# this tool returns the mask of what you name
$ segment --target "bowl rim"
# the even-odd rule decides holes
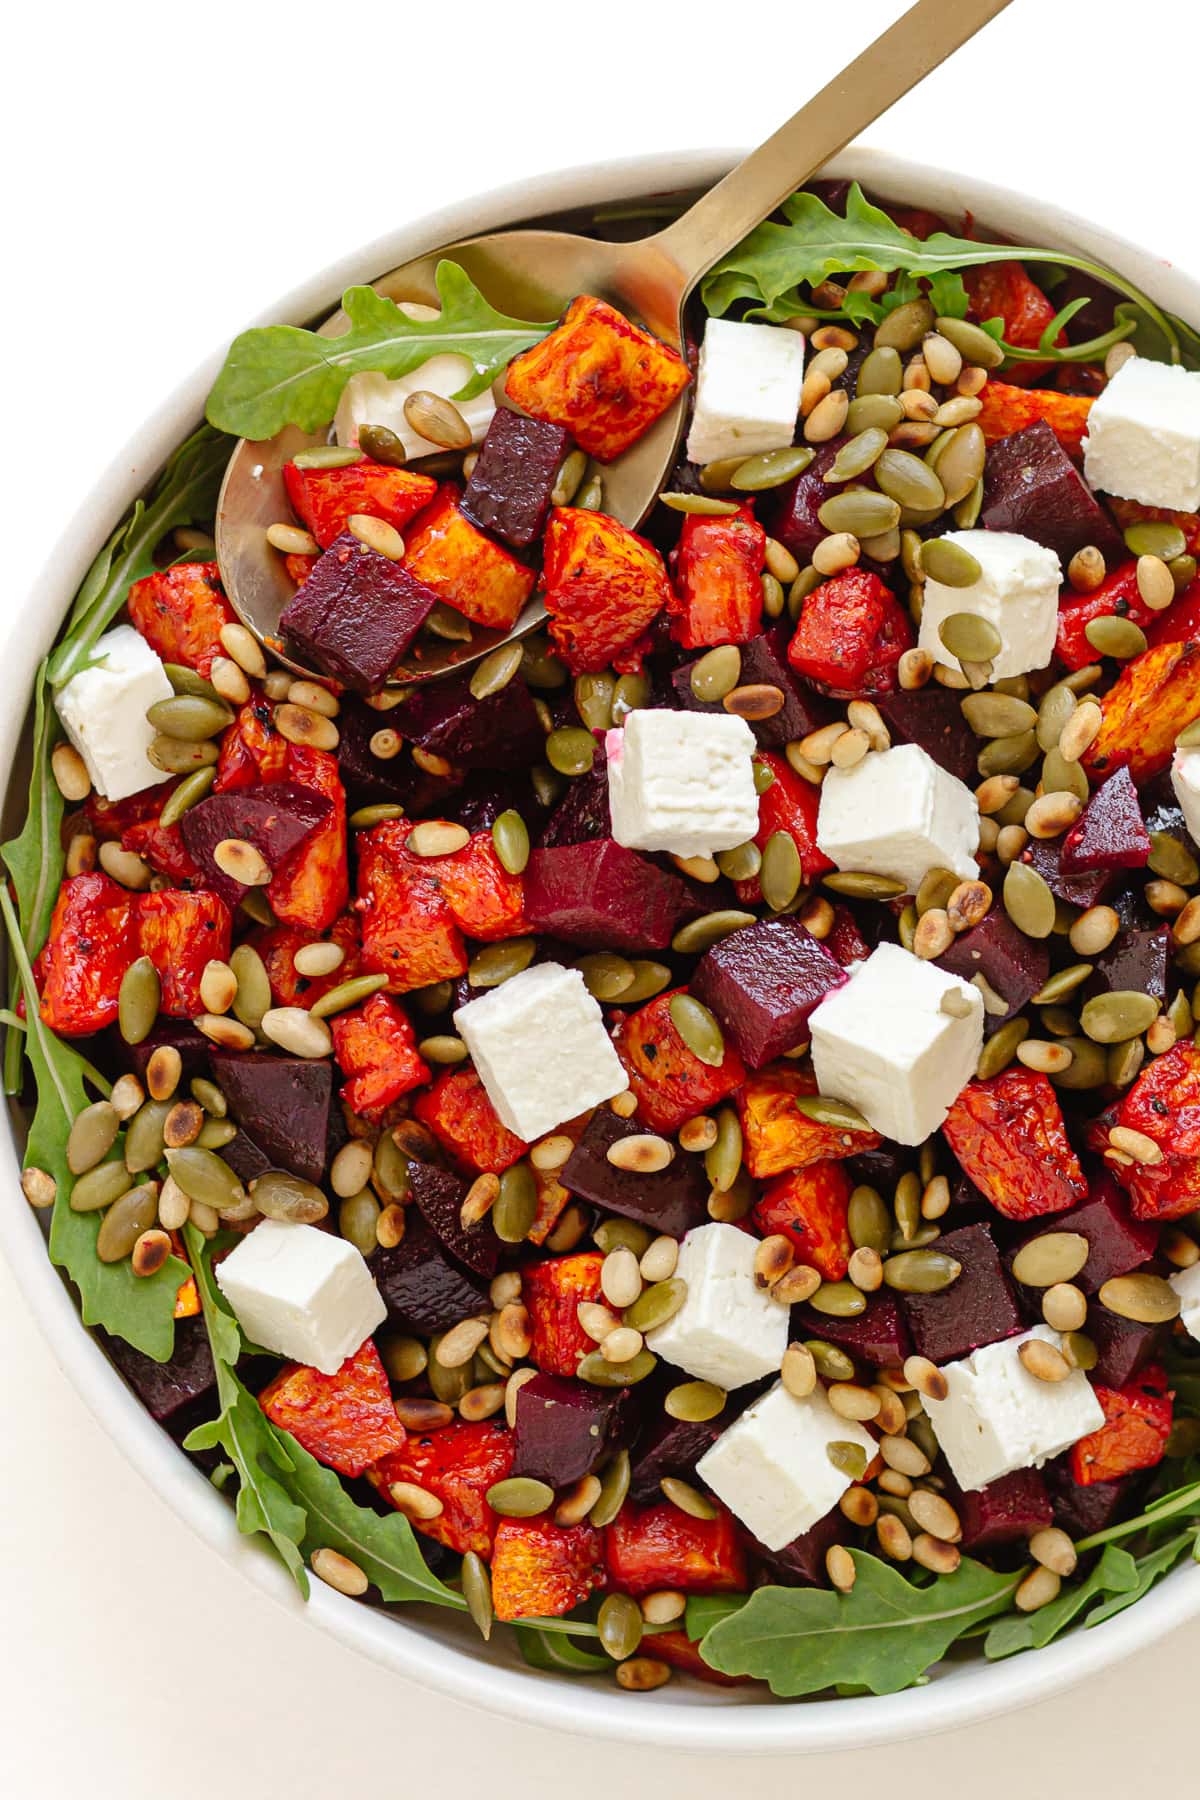
[[[1045,1698],[1124,1658],[1200,1613],[1200,1566],[1179,1569],[1126,1612],[1032,1654],[989,1665],[955,1665],[921,1687],[886,1696],[784,1703],[678,1684],[634,1700],[617,1689],[497,1663],[427,1630],[428,1611],[362,1607],[315,1580],[306,1605],[268,1548],[238,1533],[232,1509],[146,1412],[82,1324],[66,1283],[49,1261],[38,1215],[21,1200],[12,1114],[4,1156],[14,1204],[0,1208],[0,1243],[34,1319],[78,1394],[161,1500],[256,1587],[357,1653],[426,1687],[521,1723],[680,1751],[764,1754],[825,1752],[886,1743],[956,1728]],[[705,185],[725,174],[741,151],[698,149],[631,157],[507,185],[396,228],[340,258],[283,297],[256,322],[303,321],[336,304],[345,285],[369,278],[442,242],[528,216],[532,202],[544,213]],[[204,398],[223,357],[223,346],[174,389],[102,473],[61,533],[19,614],[4,619],[0,646],[22,706],[9,705],[0,719],[0,755],[8,767],[24,728],[25,700],[36,665],[57,634],[66,604],[112,526],[203,412]],[[856,177],[878,195],[960,214],[966,208],[1014,235],[1035,225],[1046,241],[1076,248],[1135,277],[1162,305],[1200,319],[1200,280],[1120,234],[1012,189],[860,145],[832,159],[824,174]]]

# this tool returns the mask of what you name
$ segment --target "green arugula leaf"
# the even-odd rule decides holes
[[[686,1634],[693,1641],[699,1641],[718,1622],[742,1610],[750,1596],[740,1593],[695,1594],[688,1598],[685,1619]]]
[[[1173,358],[1171,340],[1162,327],[1160,316],[1147,310],[1145,306],[1133,300],[1118,303],[1113,312],[1117,323],[1129,327],[1128,337],[1139,355],[1160,361],[1181,360],[1185,367],[1193,370],[1200,369],[1200,334],[1174,315],[1165,315],[1179,343],[1180,355]]]
[[[793,1697],[844,1684],[859,1686],[875,1694],[893,1693],[913,1684],[966,1629],[1008,1605],[1021,1576],[999,1573],[965,1557],[957,1570],[918,1587],[896,1568],[862,1551],[851,1551],[858,1575],[850,1592],[766,1586],[755,1591],[740,1610],[712,1626],[701,1643],[704,1659],[718,1672],[764,1678],[778,1697]]]
[[[611,1672],[614,1666],[612,1659],[605,1654],[585,1650],[565,1635],[518,1623],[514,1628],[521,1654],[528,1665],[543,1671],[576,1675],[593,1675]]]
[[[1180,1561],[1185,1554],[1197,1546],[1197,1534],[1195,1530],[1188,1530],[1177,1534],[1159,1546],[1136,1560],[1136,1581],[1132,1588],[1115,1594],[1089,1613],[1085,1622],[1088,1629],[1115,1615],[1144,1596],[1157,1581]]]
[[[370,286],[351,287],[342,298],[350,329],[334,339],[292,325],[254,328],[235,338],[209,397],[207,416],[219,429],[254,440],[269,438],[289,424],[314,432],[332,420],[345,384],[357,372],[377,372],[396,380],[437,354],[457,354],[468,358],[474,371],[453,398],[466,400],[480,393],[512,358],[551,331],[554,322],[532,323],[515,319],[494,310],[458,263],[441,261],[435,279],[442,310],[434,320],[416,321]]]
[[[984,1654],[990,1660],[997,1660],[1026,1649],[1044,1647],[1099,1597],[1132,1595],[1138,1583],[1137,1562],[1128,1551],[1115,1544],[1109,1544],[1092,1570],[1083,1581],[1064,1586],[1057,1598],[1033,1613],[1011,1614],[993,1624],[984,1641]]]

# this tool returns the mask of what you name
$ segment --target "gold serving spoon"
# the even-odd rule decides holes
[[[1004,9],[1010,0],[919,0],[797,113],[664,230],[634,242],[613,242],[545,229],[512,229],[451,243],[393,270],[373,285],[394,301],[436,303],[435,269],[444,256],[459,262],[493,306],[515,317],[546,319],[560,314],[575,296],[586,293],[607,300],[672,346],[681,347],[684,306],[700,278],[835,154]],[[279,554],[267,545],[266,528],[289,515],[281,469],[293,455],[324,440],[290,427],[267,442],[241,441],[233,453],[220,496],[216,525],[217,555],[226,592],[240,619],[278,655],[278,619],[295,590]],[[604,511],[632,528],[641,524],[674,465],[685,416],[686,394],[633,447],[604,469]],[[425,636],[393,674],[398,683],[422,680],[468,666],[509,637],[522,637],[544,620],[545,608],[535,594],[509,633],[479,630],[463,642]],[[347,328],[340,311],[320,328],[331,337]],[[284,655],[281,660],[302,674],[310,672]]]

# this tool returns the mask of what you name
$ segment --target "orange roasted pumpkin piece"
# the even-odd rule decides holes
[[[815,1267],[827,1281],[840,1281],[846,1274],[852,1246],[848,1230],[848,1205],[852,1184],[841,1162],[821,1161],[791,1172],[771,1183],[753,1208],[752,1221],[763,1237],[782,1233],[795,1247],[797,1261]]]
[[[706,1111],[739,1087],[746,1078],[746,1070],[736,1051],[728,1044],[720,1066],[710,1066],[695,1056],[680,1036],[670,1016],[670,1000],[687,989],[680,988],[660,995],[636,1012],[621,1014],[613,1033],[613,1043],[629,1078],[629,1086],[638,1099],[638,1118],[652,1131],[673,1134],[684,1121]]]
[[[514,624],[532,590],[536,576],[533,570],[471,523],[459,506],[461,488],[447,482],[406,535],[405,567],[436,594],[441,601],[477,624],[506,631]]]
[[[580,1359],[595,1349],[595,1343],[578,1322],[578,1308],[581,1303],[604,1304],[599,1279],[604,1256],[597,1252],[584,1252],[527,1265],[523,1271],[523,1299],[530,1316],[532,1340],[530,1359],[544,1373],[573,1377]]]
[[[465,945],[442,891],[430,872],[432,859],[419,859],[405,848],[411,827],[405,820],[389,821],[357,835],[358,869],[358,897],[354,906],[361,916],[363,969],[388,974],[390,992],[404,993],[465,974],[468,961]]]
[[[225,654],[219,641],[222,627],[236,618],[223,594],[216,562],[179,563],[134,582],[129,591],[127,603],[132,623],[164,662],[180,663],[207,678],[215,658]]]
[[[130,826],[121,836],[121,848],[139,854],[156,873],[164,876],[176,885],[203,886],[204,879],[188,851],[179,823],[163,826],[157,817]]]
[[[522,877],[508,872],[499,861],[490,830],[475,833],[463,850],[427,861],[430,878],[440,890],[457,925],[466,936],[485,942],[523,934],[528,928],[524,914]]]
[[[605,1552],[610,1583],[614,1589],[637,1596],[662,1588],[700,1593],[743,1589],[747,1584],[747,1571],[735,1521],[723,1506],[712,1519],[696,1519],[669,1502],[641,1508],[626,1504],[605,1532]],[[650,1643],[645,1644],[646,1653],[653,1654]]]
[[[504,1518],[495,1533],[491,1570],[492,1595],[496,1618],[506,1621],[532,1617],[561,1617],[574,1609],[605,1583],[605,1568],[601,1533],[586,1523],[561,1528],[545,1515],[533,1518]]]
[[[350,1077],[340,1090],[342,1098],[357,1116],[376,1122],[397,1099],[429,1080],[430,1070],[418,1052],[413,1026],[399,1004],[387,993],[375,993],[361,1006],[336,1015],[331,1022],[335,1058],[342,1072]]]
[[[501,1123],[477,1073],[470,1067],[445,1071],[427,1092],[421,1094],[413,1106],[414,1115],[429,1127],[452,1160],[462,1168],[474,1173],[501,1173],[524,1156],[528,1146]]]
[[[63,880],[54,906],[46,942],[35,963],[42,1020],[57,1033],[67,1037],[84,1035],[100,1030],[117,1019],[120,982],[137,953],[132,894],[103,873],[89,873]]]
[[[550,633],[554,646],[573,674],[603,671],[619,654],[634,645],[672,598],[665,565],[655,547],[607,515],[579,508],[555,508],[543,540],[545,601],[550,617]]]
[[[761,1180],[828,1160],[838,1160],[879,1147],[883,1139],[874,1131],[853,1131],[817,1123],[800,1110],[797,1100],[817,1094],[817,1081],[808,1062],[790,1066],[776,1065],[750,1076],[736,1098],[742,1130],[746,1165],[754,1179]]]
[[[984,263],[962,273],[976,318],[984,322],[997,317],[1003,321],[1003,339],[1013,346],[1032,349],[1038,347],[1043,333],[1052,322],[1057,310],[1040,287],[1032,280],[1021,262]],[[1023,387],[1035,385],[1054,365],[1047,361],[1011,363],[1006,373],[1009,383]],[[1060,331],[1054,341],[1058,347],[1066,342],[1066,331]]]
[[[293,926],[272,926],[251,934],[248,940],[262,958],[268,976],[274,1006],[310,1006],[332,988],[362,973],[359,933],[356,915],[347,911],[339,916],[325,934],[326,939],[343,950],[343,961],[331,974],[318,977],[303,977],[295,967],[295,953],[313,942],[312,933]]]
[[[154,965],[161,983],[160,1012],[171,1017],[192,1018],[205,1011],[200,994],[200,980],[209,960],[227,961],[230,952],[232,923],[230,909],[218,895],[206,890],[189,893],[168,889],[155,893],[140,893],[135,897],[133,915],[136,948],[134,954],[148,956]]]
[[[802,878],[807,884],[835,866],[819,847],[817,837],[820,791],[793,770],[782,754],[759,750],[754,757],[755,763],[772,774],[773,779],[759,796],[758,811],[759,822],[754,841],[761,850],[776,832],[787,832],[795,844],[800,856]],[[754,876],[734,883],[739,899],[755,905],[761,902],[761,889],[758,878]]]
[[[289,743],[274,726],[272,703],[259,691],[239,709],[233,724],[222,735],[214,788],[215,792],[286,779]]]
[[[1114,1177],[1129,1194],[1135,1218],[1153,1220],[1185,1216],[1200,1206],[1200,1048],[1186,1038],[1149,1062],[1119,1103],[1114,1121],[1122,1127],[1139,1132],[1156,1145],[1159,1153],[1156,1161],[1109,1162]],[[1107,1146],[1107,1130],[1097,1122],[1095,1148],[1102,1152]]]
[[[638,327],[603,300],[584,295],[572,301],[556,330],[513,360],[504,386],[508,398],[534,418],[565,426],[580,448],[605,463],[627,450],[668,408],[692,379],[680,354]]]
[[[396,1415],[388,1380],[373,1340],[369,1339],[330,1376],[304,1364],[287,1364],[259,1395],[259,1405],[273,1424],[290,1433],[311,1456],[345,1476],[357,1477],[381,1458],[403,1446],[407,1435]]]
[[[686,516],[672,564],[675,590],[667,602],[672,616],[671,634],[684,649],[747,641],[761,630],[763,594],[761,581],[767,534],[755,518],[750,503],[743,503],[736,514],[714,517]]]
[[[1114,684],[1101,699],[1103,720],[1100,731],[1082,759],[1089,774],[1099,780],[1124,763],[1138,785],[1161,772],[1170,763],[1178,733],[1200,714],[1200,643],[1193,641],[1161,642],[1125,664]]]
[[[987,1080],[969,1082],[953,1103],[943,1127],[945,1138],[967,1177],[1005,1218],[1022,1221],[1070,1208],[1087,1198],[1087,1183],[1066,1132],[1058,1096],[1045,1074],[1015,1067]]]
[[[290,460],[284,467],[284,482],[292,507],[322,549],[329,547],[356,514],[381,518],[401,532],[434,497],[437,481],[428,475],[375,463],[365,457],[359,462],[341,468],[299,468]]]
[[[406,1442],[366,1471],[366,1477],[383,1496],[396,1504],[390,1490],[394,1483],[414,1484],[442,1501],[442,1512],[432,1519],[412,1518],[414,1528],[460,1554],[472,1551],[485,1560],[490,1559],[498,1521],[486,1499],[487,1489],[510,1474],[515,1452],[513,1433],[487,1420],[480,1423],[456,1422],[424,1435],[409,1434]]]
[[[332,752],[289,744],[286,761],[287,779],[321,794],[332,801],[332,811],[279,866],[265,892],[278,920],[318,933],[327,929],[345,908],[349,898],[345,793],[336,756]]]
[[[1028,389],[991,379],[980,393],[981,410],[976,419],[988,443],[1010,435],[1040,420],[1044,420],[1051,426],[1063,447],[1078,463],[1082,460],[1082,443],[1092,402],[1091,396],[1067,394],[1047,389]]]
[[[1096,1384],[1094,1390],[1105,1416],[1105,1425],[1077,1440],[1070,1452],[1072,1478],[1078,1486],[1117,1480],[1136,1471],[1156,1466],[1163,1458],[1173,1419],[1173,1397],[1167,1390],[1165,1373],[1161,1367],[1152,1365],[1119,1390]]]

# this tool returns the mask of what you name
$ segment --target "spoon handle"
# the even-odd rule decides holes
[[[1007,6],[1010,0],[920,0],[833,79],[802,108],[653,241],[678,267],[689,287],[825,163]]]

